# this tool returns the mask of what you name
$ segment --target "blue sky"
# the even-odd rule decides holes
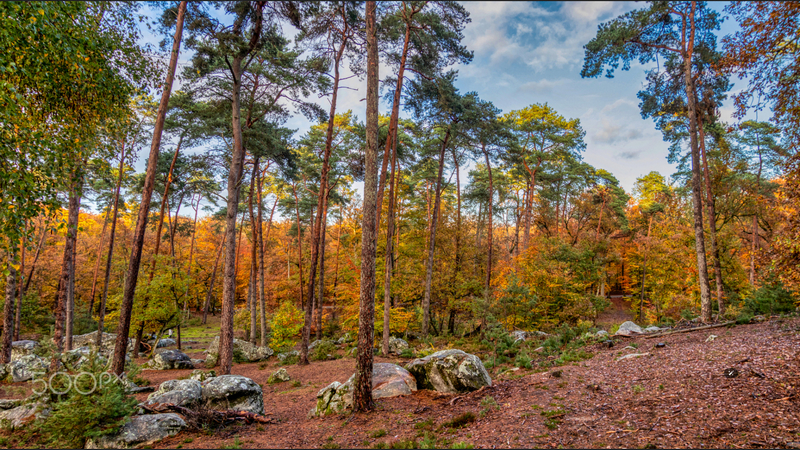
[[[463,2],[473,21],[466,26],[464,44],[475,53],[471,64],[456,67],[460,73],[456,85],[463,92],[476,91],[481,98],[491,101],[505,112],[537,103],[547,103],[567,118],[579,118],[586,133],[585,161],[614,174],[629,193],[637,177],[655,170],[668,177],[675,168],[667,162],[668,147],[650,119],[644,120],[639,113],[637,93],[641,88],[648,68],[634,63],[630,71],[617,71],[614,78],[581,79],[580,74],[584,53],[583,46],[595,36],[598,25],[630,10],[646,7],[645,3],[625,2]],[[365,116],[365,80],[350,79],[346,84],[354,90],[340,90],[339,110],[351,109],[362,121]],[[299,114],[288,121],[287,127],[298,129],[296,138],[308,130],[310,123]],[[731,100],[721,107],[722,120],[731,120]],[[735,24],[730,21],[723,24],[720,36],[734,31]],[[182,49],[180,61],[187,62],[192,54]],[[155,43],[162,38],[150,35],[143,38],[145,42]],[[744,85],[740,80],[734,80],[734,93]],[[381,102],[381,113],[388,113],[390,105]],[[711,3],[712,8],[721,10],[725,3]],[[143,170],[144,154],[139,160],[137,169]],[[388,74],[388,67],[381,65],[381,76]],[[327,99],[319,99],[318,103],[328,109]],[[461,169],[466,180],[468,168]]]

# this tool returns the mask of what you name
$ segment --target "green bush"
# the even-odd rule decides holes
[[[84,376],[74,377],[72,386],[67,393],[56,397],[50,406],[53,410],[44,420],[35,422],[31,426],[30,431],[42,437],[44,446],[49,447],[83,448],[88,439],[94,439],[117,432],[120,428],[136,410],[137,400],[127,396],[122,385],[113,381],[106,375],[101,377],[105,369],[94,359],[83,369],[96,377]],[[65,377],[55,377],[52,381],[56,390],[68,387],[56,385],[67,381]],[[93,391],[94,381],[97,380],[96,387]]]
[[[518,345],[515,340],[503,326],[497,323],[488,324],[482,344],[492,351],[493,358],[490,366],[495,367],[500,364],[504,364],[509,361],[509,357],[517,355]]]
[[[532,358],[526,353],[528,352],[523,351],[516,356],[515,362],[515,366],[517,367],[529,369],[532,368]]]
[[[790,292],[783,287],[782,283],[777,281],[763,285],[750,296],[744,299],[744,304],[746,311],[752,315],[769,315],[793,312],[798,299],[792,296]]]
[[[406,348],[401,351],[400,356],[402,358],[413,358],[415,357],[415,353],[413,349],[411,348]]]
[[[311,351],[310,360],[320,361],[327,360],[329,355],[335,355],[337,349],[334,343],[328,340],[323,340]]]

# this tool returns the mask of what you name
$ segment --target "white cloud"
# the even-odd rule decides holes
[[[570,80],[562,79],[551,80],[545,79],[540,79],[542,80],[533,81],[525,83],[519,86],[518,91],[525,91],[537,93],[547,93],[552,92],[554,87],[562,86]]]
[[[602,123],[602,128],[597,132],[591,136],[593,142],[605,144],[611,144],[630,141],[641,138],[643,134],[641,130],[628,127],[629,126],[614,123],[604,117],[601,121]]]

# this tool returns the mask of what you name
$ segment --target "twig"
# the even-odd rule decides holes
[[[723,323],[692,328],[672,331],[650,335],[645,336],[645,339],[650,339],[663,336],[674,334],[691,332],[703,330],[713,328],[727,326],[735,323],[735,321],[731,321]]]

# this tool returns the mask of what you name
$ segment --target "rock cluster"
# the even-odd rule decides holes
[[[480,360],[477,356],[455,349],[440,351],[412,361],[404,367],[416,378],[418,388],[430,389],[445,393],[455,393],[473,391],[485,386],[491,386],[491,378]]]
[[[265,360],[274,354],[274,351],[268,347],[261,347],[239,339],[234,339],[233,344],[233,352],[238,353],[245,362],[257,362]],[[206,351],[206,356],[205,363],[206,367],[213,367],[217,364],[219,356],[219,336],[217,336]]]

